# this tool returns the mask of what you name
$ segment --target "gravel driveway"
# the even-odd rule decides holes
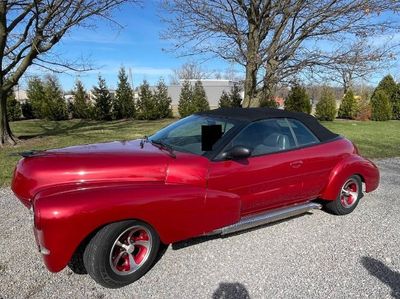
[[[87,275],[79,276],[66,269],[57,274],[52,274],[46,270],[37,252],[27,209],[17,201],[9,189],[0,189],[0,298],[79,298],[83,297],[102,298],[237,298],[400,298],[400,158],[377,161],[381,171],[381,184],[379,190],[365,196],[355,211],[347,216],[334,216],[321,211],[314,211],[306,215],[236,235],[199,242],[182,243],[168,248],[163,257],[146,276],[139,281],[122,289],[112,290],[103,288],[92,281]]]

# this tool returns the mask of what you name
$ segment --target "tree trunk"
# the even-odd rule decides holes
[[[265,75],[263,79],[263,85],[261,93],[260,101],[260,105],[264,105],[269,101],[274,101],[275,90],[278,83],[278,80],[276,74],[278,67],[278,62],[274,59],[272,58],[267,61],[266,67],[266,71]]]
[[[7,114],[7,93],[0,89],[0,147],[4,146],[7,142],[8,143],[12,145],[15,145],[17,140],[12,133],[11,129],[9,125]]]
[[[242,107],[249,108],[256,95],[257,81],[258,63],[259,65],[258,59],[259,37],[258,39],[259,28],[254,24],[250,23],[249,26],[248,43],[247,48],[247,52],[246,75],[244,85],[244,98]]]

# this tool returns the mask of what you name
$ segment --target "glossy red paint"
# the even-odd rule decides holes
[[[358,155],[352,143],[343,137],[332,141],[298,149],[235,161],[211,161],[202,156],[177,152],[175,158],[149,143],[141,146],[139,141],[118,142],[81,146],[49,151],[37,156],[22,159],[16,167],[12,188],[20,200],[27,206],[33,205],[35,217],[35,233],[38,244],[50,251],[49,255],[43,255],[45,263],[50,271],[57,272],[65,267],[79,244],[94,232],[108,223],[129,219],[138,219],[151,225],[158,233],[162,242],[167,244],[204,234],[239,221],[242,216],[295,203],[309,201],[318,197],[328,200],[336,199],[343,184],[350,175],[358,174],[364,179],[367,193],[376,189],[379,183],[379,172],[374,164]]]

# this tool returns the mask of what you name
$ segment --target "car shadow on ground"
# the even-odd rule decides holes
[[[233,298],[238,299],[250,299],[250,296],[248,291],[244,285],[239,283],[220,283],[219,286],[214,292],[212,296],[212,299],[229,299]]]
[[[243,234],[256,230],[271,226],[280,224],[280,223],[289,221],[297,218],[312,215],[314,214],[311,212],[307,212],[302,214],[283,219],[275,222],[267,223],[266,224],[251,228],[236,232],[225,235],[221,235],[217,234],[208,236],[202,236],[178,242],[172,244],[172,248],[173,250],[177,250],[192,246],[206,242],[211,240],[223,238],[227,238],[240,235]]]
[[[376,259],[369,257],[363,256],[361,260],[362,265],[366,268],[371,275],[377,278],[382,282],[391,288],[392,292],[391,294],[393,298],[400,299],[400,273],[392,270],[382,262]]]

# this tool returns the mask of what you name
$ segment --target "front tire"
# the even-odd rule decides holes
[[[355,175],[349,177],[342,186],[340,191],[336,200],[330,201],[325,204],[325,207],[327,211],[337,215],[345,215],[351,213],[355,209],[359,202],[362,196],[362,182],[359,176]]]
[[[157,256],[160,246],[160,240],[158,235],[154,229],[149,225],[143,222],[134,220],[128,220],[107,225],[96,233],[87,246],[83,255],[83,259],[85,267],[90,276],[98,283],[107,288],[117,288],[125,286],[132,283],[142,277],[152,266]]]

